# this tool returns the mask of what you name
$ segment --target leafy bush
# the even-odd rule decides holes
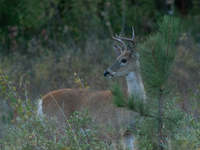
[[[59,123],[55,120],[57,119],[47,119],[45,115],[41,120],[41,117],[36,115],[33,116],[29,118],[26,118],[26,121],[23,121],[19,116],[17,119],[17,126],[10,125],[5,127],[4,130],[4,137],[1,141],[2,147],[5,149],[18,149],[16,150],[27,149],[35,150],[40,149],[52,149],[52,150],[56,149],[60,149],[66,145],[66,139],[61,137],[62,134],[60,133],[59,128],[58,129]]]
[[[74,114],[69,121],[69,123],[75,130],[74,134],[73,132],[72,134],[71,129],[68,125],[66,128],[67,139],[68,139],[67,147],[70,147],[70,149],[80,149],[85,150],[89,149],[93,150],[98,149],[106,149],[108,150],[113,148],[114,145],[116,149],[117,148],[121,148],[119,137],[119,132],[117,136],[117,132],[110,126],[98,126],[93,123],[91,118],[88,113],[88,109],[85,110],[84,113],[79,112],[75,112]],[[74,135],[75,133],[76,137],[75,139]]]
[[[185,117],[179,122],[180,126],[180,128],[176,128],[175,131],[174,137],[170,142],[171,145],[169,146],[173,149],[189,150],[195,150],[200,148],[200,120],[198,120],[192,115],[185,115]]]
[[[4,128],[3,139],[0,140],[0,144],[3,149],[29,149],[33,150],[40,149],[79,149],[84,150],[91,149],[103,149],[107,150],[115,148],[120,149],[122,148],[119,138],[119,133],[117,134],[115,130],[110,126],[99,127],[93,125],[91,118],[88,114],[88,109],[83,113],[79,112],[75,112],[71,119],[67,121],[66,125],[59,122],[54,118],[49,119],[45,116],[34,115],[28,118],[24,121],[18,116],[16,125],[8,125]]]

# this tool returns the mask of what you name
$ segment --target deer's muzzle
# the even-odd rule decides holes
[[[113,76],[107,71],[108,70],[104,71],[104,76],[107,77]]]

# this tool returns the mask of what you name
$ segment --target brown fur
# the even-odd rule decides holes
[[[46,114],[51,117],[56,116],[60,121],[64,120],[62,113],[56,103],[55,100],[57,101],[57,102],[64,112],[64,113],[68,120],[72,114],[76,111],[82,111],[83,108],[85,108],[89,107],[89,113],[93,120],[96,124],[106,125],[107,123],[111,124],[116,128],[118,128],[123,125],[133,125],[135,120],[130,118],[135,118],[136,113],[132,112],[132,111],[121,108],[115,107],[112,101],[113,96],[111,92],[109,91],[93,91],[82,89],[62,89],[60,90],[54,91],[50,93],[49,93],[43,97],[42,102],[43,113]],[[52,96],[56,99],[54,100]]]

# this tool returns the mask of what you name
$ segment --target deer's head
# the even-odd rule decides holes
[[[131,42],[133,45],[134,47],[134,30],[132,26],[132,38],[125,38],[121,37],[121,33],[118,37],[118,35],[114,35],[117,37],[110,37],[114,40],[122,44],[124,48],[123,50],[121,47],[114,44],[112,45],[114,50],[115,50],[118,56],[116,59],[116,61],[104,72],[104,76],[107,77],[115,77],[120,76],[127,75],[132,72],[133,72],[133,70],[137,68],[138,64],[139,54],[137,51],[135,51],[133,47],[129,47],[128,50],[126,45],[122,40]]]

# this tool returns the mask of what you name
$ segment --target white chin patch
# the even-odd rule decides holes
[[[106,78],[112,78],[114,76],[106,76]]]

